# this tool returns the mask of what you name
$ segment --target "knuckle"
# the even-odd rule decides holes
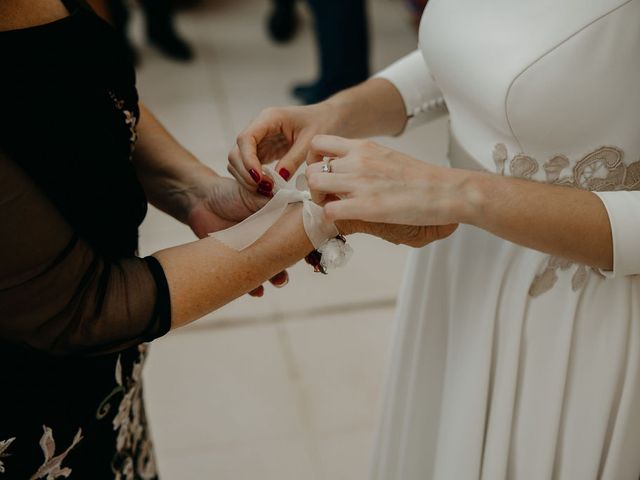
[[[274,117],[278,115],[280,111],[280,108],[276,107],[267,107],[262,110],[262,111],[260,115],[261,117],[270,118]]]
[[[375,148],[377,144],[373,140],[369,139],[363,139],[365,140],[361,140],[359,145],[357,146],[363,151],[369,151],[374,149]]]

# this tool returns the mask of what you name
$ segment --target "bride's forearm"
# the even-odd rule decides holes
[[[361,138],[375,136],[399,134],[405,127],[407,120],[404,102],[399,92],[393,84],[386,79],[378,78],[372,78],[359,85],[338,93],[324,102],[329,107],[336,112],[336,124],[333,129],[335,134],[350,138]]]
[[[304,230],[300,205],[292,205],[277,223],[253,245],[239,252],[228,247],[213,238],[208,238],[160,251],[153,254],[162,265],[168,282],[171,302],[172,328],[183,326],[215,310],[257,287],[276,274],[295,263],[314,249]]]
[[[524,246],[605,270],[613,269],[613,247],[610,224],[607,212],[601,200],[591,192],[579,189],[481,173],[470,173],[467,191],[467,204],[472,206],[465,215],[464,221],[475,225],[507,240]]]

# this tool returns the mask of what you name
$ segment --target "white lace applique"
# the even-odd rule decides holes
[[[573,164],[565,155],[553,156],[542,164],[546,183],[561,185],[592,191],[640,190],[640,160],[627,165],[623,162],[624,153],[620,148],[606,146],[599,148]],[[536,275],[529,289],[529,296],[536,297],[550,290],[558,280],[557,270],[564,271],[576,266],[572,279],[572,289],[577,292],[586,285],[590,271],[602,276],[598,270],[558,257],[550,256],[544,268]],[[504,144],[500,143],[493,148],[493,159],[496,166],[496,172],[500,175],[507,175],[507,166],[509,175],[513,177],[534,180],[534,176],[540,169],[540,163],[531,156],[520,154],[516,155],[509,161],[508,150]]]
[[[129,129],[130,135],[129,141],[130,145],[130,151],[129,160],[131,160],[134,152],[136,143],[138,138],[137,131],[138,118],[134,112],[130,110],[125,108],[125,104],[124,100],[118,99],[113,92],[109,92],[109,95],[117,109],[122,112],[125,118],[125,122]]]

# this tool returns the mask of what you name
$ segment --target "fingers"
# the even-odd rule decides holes
[[[308,180],[313,174],[329,174],[327,173],[336,174],[359,173],[366,171],[366,168],[361,168],[356,158],[350,155],[342,158],[332,158],[322,157],[326,160],[320,163],[315,163],[308,165],[305,173]],[[325,161],[329,164],[330,172],[324,172],[322,171]]]
[[[322,161],[324,157],[341,157],[345,156],[357,145],[358,141],[331,135],[316,135],[311,142],[310,149],[307,155],[307,164],[310,165]]]
[[[352,174],[344,173],[345,174],[335,173],[313,173],[308,176],[308,183],[311,191],[315,193],[332,194],[336,195],[345,194],[350,194],[356,188],[358,177]]]
[[[256,191],[256,184],[252,183],[248,183],[245,178],[240,172],[237,167],[235,162],[232,161],[232,153],[229,156],[229,163],[227,166],[227,171],[246,189],[252,191]]]
[[[327,219],[332,221],[343,220],[362,220],[372,222],[380,221],[378,220],[375,210],[371,209],[370,202],[365,201],[361,198],[350,198],[348,199],[332,201],[324,205],[324,212]]]
[[[257,147],[258,141],[252,132],[245,131],[238,136],[236,144],[232,149],[228,157],[229,162],[237,171],[241,176],[245,184],[256,186],[261,179],[261,165],[257,153]],[[259,129],[258,133],[262,132]]]
[[[264,174],[261,175],[261,179],[257,186],[254,184],[248,184],[245,178],[235,166],[230,163],[227,167],[228,172],[246,189],[253,192],[254,191],[263,196],[269,198],[273,197],[273,189],[274,183],[272,178]]]
[[[243,205],[245,205],[250,212],[254,213],[264,207],[269,200],[269,197],[258,193],[240,186],[239,189],[239,194],[242,201]]]
[[[278,173],[284,180],[288,181],[291,177],[305,161],[306,159],[306,153],[309,147],[309,142],[302,138],[298,138],[294,143],[289,150],[277,164],[275,168]]]
[[[277,288],[281,288],[287,285],[289,281],[289,277],[287,272],[288,271],[284,270],[273,277],[269,280],[271,284]],[[265,290],[263,285],[261,285],[253,290],[249,292],[249,295],[253,297],[260,297],[264,296]]]

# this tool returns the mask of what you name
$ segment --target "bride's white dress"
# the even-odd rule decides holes
[[[394,347],[372,475],[375,480],[561,479],[566,480],[637,480],[640,476],[640,275],[640,155],[640,0],[430,0],[421,26],[420,49],[382,72],[402,93],[412,125],[430,117],[446,100],[454,138],[449,158],[453,166],[483,168],[496,173],[597,191],[611,219],[615,261],[614,272],[601,272],[507,242],[471,226],[462,226],[452,237],[411,254],[399,303]]]

